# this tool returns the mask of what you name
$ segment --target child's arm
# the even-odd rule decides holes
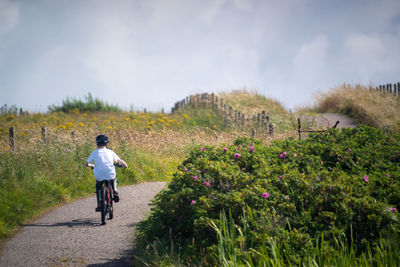
[[[85,162],[85,166],[87,167],[94,168],[94,164],[87,162]]]
[[[126,162],[120,159],[116,161],[123,166],[121,167],[123,168],[128,168],[128,166]]]

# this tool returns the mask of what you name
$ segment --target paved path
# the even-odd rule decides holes
[[[59,208],[47,214],[30,224],[24,225],[22,230],[14,237],[5,243],[3,249],[0,260],[0,267],[33,266],[130,266],[131,257],[133,250],[134,226],[141,221],[149,210],[149,202],[166,184],[161,182],[147,183],[119,188],[121,198],[120,202],[115,204],[114,219],[109,221],[105,226],[101,225],[100,214],[95,212],[96,201],[95,196],[77,201]]]
[[[342,114],[328,113],[324,113],[326,114],[317,115],[316,118],[316,122],[318,127],[325,127],[325,128],[329,127],[333,127],[338,120],[340,122],[339,123],[336,128],[355,128],[356,126],[356,122],[355,124],[354,120],[347,116]]]
[[[312,126],[313,130],[314,129],[325,129],[333,127],[336,123],[338,121],[340,122],[339,123],[336,128],[355,128],[357,125],[353,119],[347,116],[342,114],[330,113],[324,113],[322,114],[318,114],[314,116],[308,115],[300,115],[300,116],[302,123],[303,127],[304,126],[304,122],[311,122],[312,125],[315,123],[315,127]]]

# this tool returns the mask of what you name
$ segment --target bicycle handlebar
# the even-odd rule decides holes
[[[123,167],[123,165],[117,162],[113,164],[115,165],[113,166],[119,167]]]

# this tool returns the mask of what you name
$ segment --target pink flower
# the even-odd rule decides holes
[[[241,155],[239,153],[235,153],[234,156],[235,159],[239,159]]]
[[[198,177],[197,176],[193,176],[192,178],[197,181],[198,179]]]
[[[283,197],[287,200],[289,200],[291,198],[287,195],[286,195]]]
[[[282,175],[279,175],[280,180],[282,177]]]
[[[390,177],[390,173],[389,175],[387,172],[386,177]]]
[[[390,207],[389,211],[390,210],[392,212],[397,212],[397,208],[393,207]]]
[[[366,182],[368,182],[369,181],[369,177],[368,176],[364,176],[363,180]]]
[[[222,149],[226,152],[228,149],[225,147]]]
[[[206,187],[210,187],[210,183],[205,181],[204,184]]]
[[[190,204],[192,206],[196,203],[195,199],[194,201],[193,199]]]
[[[267,199],[268,198],[270,197],[270,194],[266,192],[263,193],[263,198]]]
[[[286,158],[287,154],[287,152],[283,152],[280,154],[280,158]]]
[[[252,146],[251,146],[249,150],[249,152],[253,152],[255,148]]]
[[[351,152],[353,150],[350,148],[348,148],[348,152]]]
[[[203,151],[206,149],[203,147],[201,147],[200,150]]]
[[[187,172],[189,170],[186,168],[185,167],[184,172]]]
[[[292,155],[295,157],[297,157],[297,154],[295,153]]]

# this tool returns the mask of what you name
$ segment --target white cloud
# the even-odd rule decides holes
[[[342,59],[343,64],[345,65],[348,71],[351,71],[353,78],[358,82],[367,82],[377,80],[379,80],[385,72],[389,72],[399,63],[392,61],[396,58],[400,57],[392,53],[397,49],[393,47],[390,40],[393,37],[386,37],[383,35],[356,33],[347,37],[344,43],[344,49]]]
[[[10,2],[7,0],[0,0],[0,36],[12,30],[18,23],[20,15],[19,6],[15,3]]]
[[[346,49],[348,49],[349,54],[353,54],[357,57],[367,57],[370,55],[375,55],[380,53],[383,51],[384,47],[381,41],[378,37],[364,34],[356,34],[347,38],[345,45]]]
[[[318,35],[312,40],[308,43],[301,45],[298,51],[293,60],[294,67],[296,71],[303,73],[305,72],[309,72],[309,74],[322,68],[324,68],[325,65],[330,44],[329,40],[323,35]]]
[[[243,11],[250,12],[253,10],[253,5],[252,0],[233,0],[234,4],[236,8]]]

